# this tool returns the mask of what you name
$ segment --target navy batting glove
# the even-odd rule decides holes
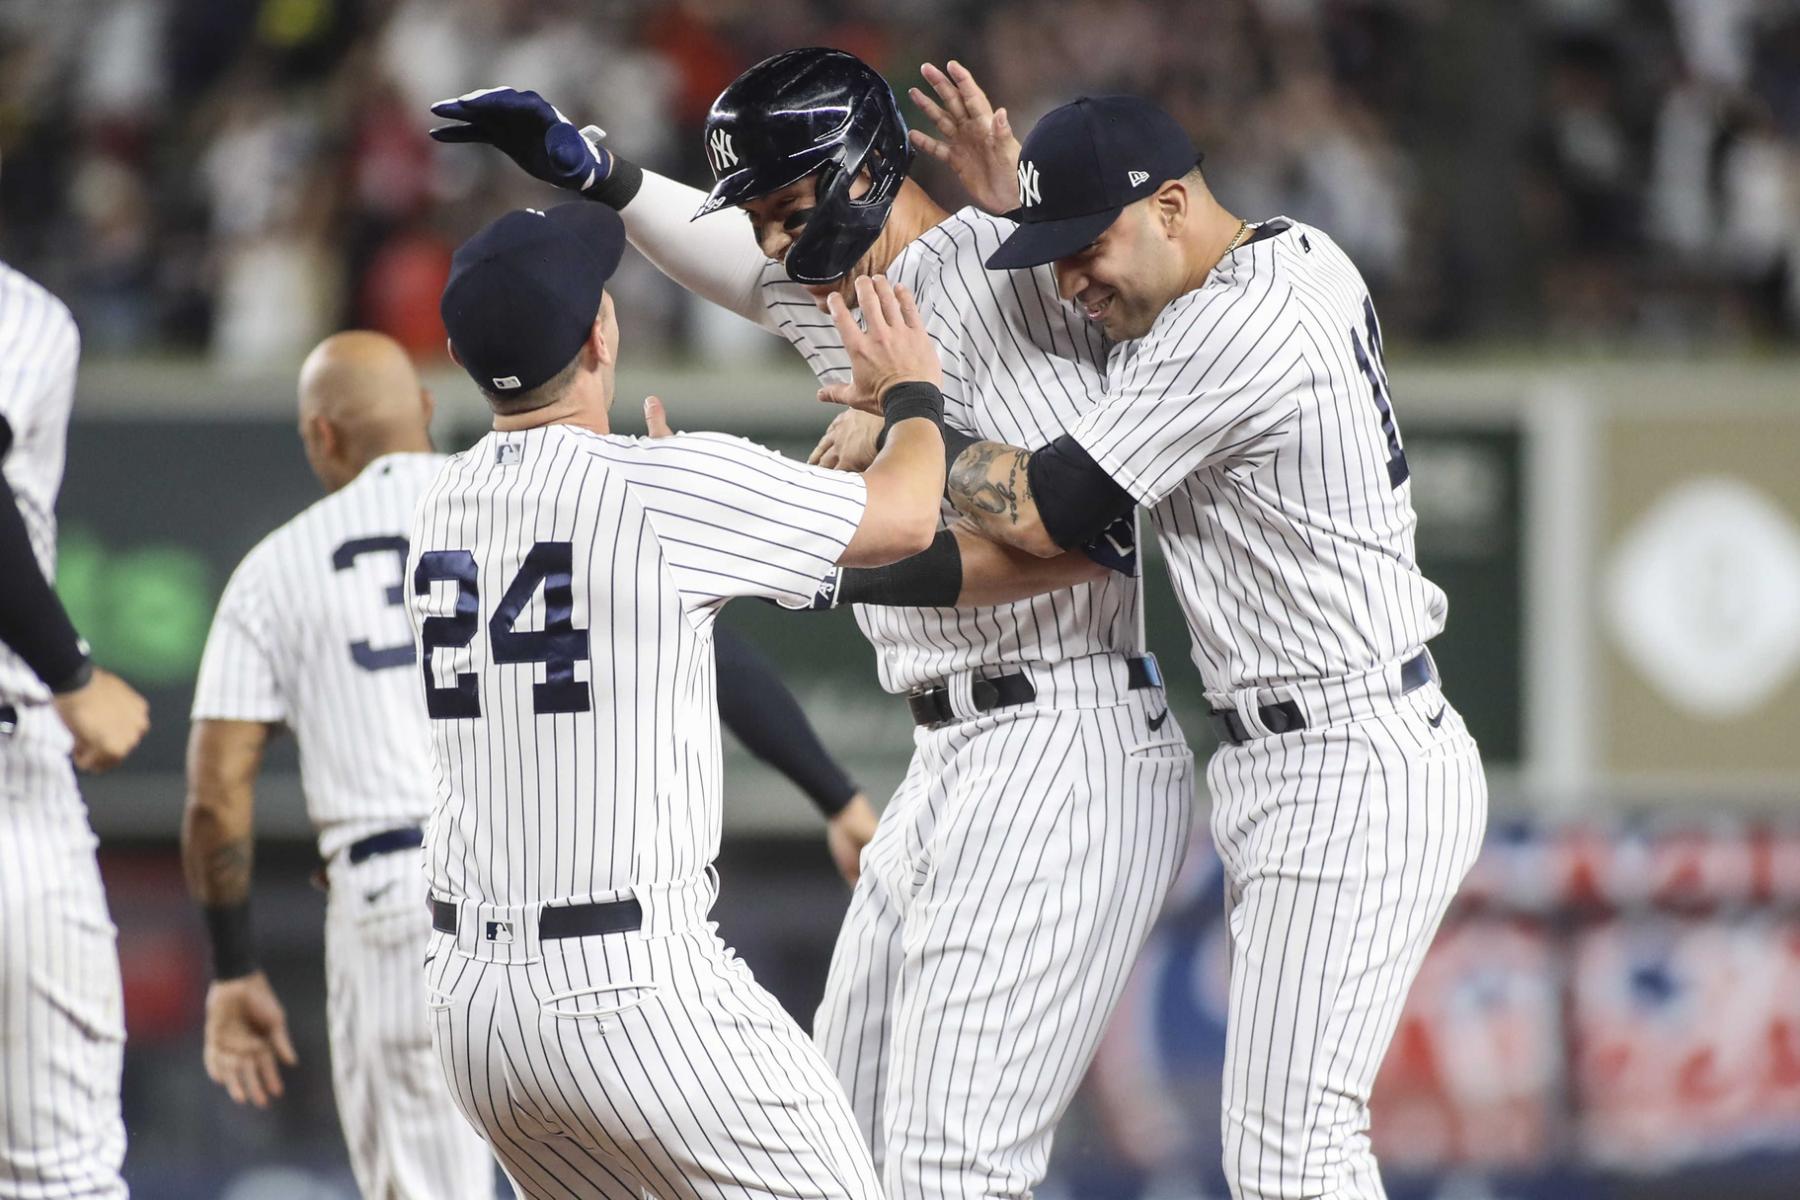
[[[502,151],[529,174],[554,186],[592,196],[612,173],[616,157],[598,143],[602,132],[591,126],[592,136],[585,136],[561,112],[535,92],[490,87],[432,105],[430,111],[437,116],[466,123],[431,129],[430,137],[444,143],[487,143]]]
[[[1116,519],[1093,541],[1082,547],[1082,551],[1094,562],[1129,577],[1136,577],[1138,556],[1136,533],[1136,512],[1133,510]]]

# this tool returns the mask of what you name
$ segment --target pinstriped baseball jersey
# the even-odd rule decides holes
[[[341,489],[319,500],[266,537],[239,564],[222,594],[201,662],[191,717],[287,723],[296,735],[306,803],[324,858],[372,832],[421,821],[431,808],[430,765],[411,628],[402,603],[408,532],[418,498],[445,460],[440,454],[400,453],[379,457]]]
[[[427,845],[428,879],[436,894],[513,906],[607,895],[631,886],[686,879],[703,870],[717,853],[721,823],[720,758],[711,622],[726,599],[754,595],[803,604],[832,569],[861,521],[867,491],[860,477],[798,464],[736,437],[698,433],[654,440],[595,434],[566,425],[492,434],[448,462],[419,503],[407,572],[408,608],[418,634],[438,789]]]
[[[967,207],[909,244],[889,267],[886,276],[912,290],[943,361],[947,424],[1013,445],[1040,445],[1060,435],[1103,397],[1106,341],[1059,298],[1052,270],[988,272],[982,262],[1011,230],[1011,223]],[[1136,651],[1140,592],[1138,581],[1111,572],[1103,579],[1006,605],[949,609],[857,608],[857,620],[879,652],[882,687],[896,693],[973,667],[1022,662],[1055,662],[1103,652]],[[795,345],[823,383],[849,379],[849,364],[832,320],[773,263],[763,275],[763,295],[772,326]]]
[[[0,465],[21,513],[39,565],[46,578],[54,578],[56,562],[56,526],[54,506],[64,470],[67,428],[72,406],[79,351],[78,331],[66,306],[43,287],[4,263],[0,263],[0,413],[12,430],[12,445]],[[6,645],[0,643],[0,702],[47,704],[50,693],[23,660]]]
[[[1145,337],[1116,346],[1108,363],[1109,398],[1071,426],[1073,437],[1152,514],[1194,642],[1193,655],[1209,691],[1220,693],[1289,680],[1350,675],[1399,660],[1443,630],[1445,595],[1419,572],[1414,558],[1414,518],[1404,452],[1389,400],[1379,326],[1361,274],[1327,235],[1300,223],[1279,218],[1221,262],[1202,286],[1167,305]]]

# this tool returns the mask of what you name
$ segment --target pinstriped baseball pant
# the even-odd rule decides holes
[[[538,1200],[742,1200],[777,1196],[797,1200],[882,1200],[879,1184],[836,1081],[802,1031],[707,925],[655,934],[640,932],[548,940],[514,954],[486,953],[462,934],[433,933],[425,968],[434,1042],[459,1109],[484,1133],[519,1195]]]
[[[109,915],[95,856],[96,843],[65,750],[19,744],[0,734],[0,1197],[4,1200],[118,1200],[128,1193],[119,1173],[127,1142],[119,1104],[124,1040],[123,1004],[116,931]],[[28,733],[33,716],[56,721],[46,709],[26,716],[20,728]]]
[[[432,1044],[419,963],[431,933],[417,851],[386,854],[352,865],[343,854],[333,861],[326,922],[327,1009],[334,1093],[354,1175],[363,1196],[383,1200],[493,1200],[495,1161],[485,1142],[456,1109]]]
[[[1359,721],[1219,747],[1208,767],[1213,833],[1225,870],[1231,977],[1222,1106],[1224,1171],[1235,1200],[1384,1200],[1385,1194],[1368,1138],[1370,1092],[1418,967],[1458,886],[1478,853],[1486,826],[1487,788],[1477,746],[1434,682],[1398,700],[1394,711]]]
[[[1100,708],[1016,708],[918,734],[913,762],[863,858],[863,871],[835,951],[814,1037],[838,1073],[882,1173],[888,1200],[1028,1198],[1046,1171],[1054,1129],[1085,1073],[1134,960],[1167,894],[1188,844],[1193,802],[1193,759],[1159,689],[1131,692]]]

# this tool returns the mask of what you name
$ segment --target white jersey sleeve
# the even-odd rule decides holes
[[[289,705],[282,689],[274,642],[266,628],[270,610],[264,601],[258,577],[261,559],[254,553],[237,567],[222,594],[203,653],[192,705],[192,718],[284,723],[289,717]]]
[[[691,612],[713,607],[732,597],[757,596],[796,606],[809,602],[842,555],[862,519],[868,493],[861,476],[801,464],[739,437],[697,432],[634,442],[629,456],[619,456],[609,443],[600,443],[595,451],[628,474],[686,608]]]
[[[1108,473],[1143,505],[1153,506],[1197,471],[1215,464],[1251,466],[1268,458],[1294,427],[1298,404],[1293,383],[1305,367],[1290,306],[1294,301],[1287,286],[1272,281],[1231,290],[1192,291],[1168,305],[1144,338],[1123,345],[1112,357],[1107,400],[1075,421],[1069,432]]]

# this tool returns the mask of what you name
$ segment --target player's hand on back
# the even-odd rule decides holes
[[[872,463],[877,453],[876,440],[883,426],[882,420],[868,413],[850,409],[836,415],[807,460],[811,464],[842,471],[861,472]]]
[[[852,366],[851,384],[833,384],[819,390],[818,397],[822,402],[841,404],[880,416],[883,398],[888,390],[899,383],[918,381],[942,387],[942,370],[935,343],[931,340],[908,288],[893,284],[883,276],[861,276],[854,282],[863,322],[861,328],[845,301],[835,293],[828,297],[828,307]]]
[[[920,71],[937,94],[936,101],[917,86],[909,89],[909,95],[942,134],[941,141],[918,129],[908,132],[913,148],[950,166],[978,207],[997,216],[1018,207],[1017,172],[1021,146],[1012,130],[1004,108],[995,109],[970,72],[953,59],[944,71],[927,62]]]
[[[259,971],[246,976],[212,983],[206,996],[203,1059],[208,1076],[225,1088],[234,1101],[264,1109],[284,1092],[279,1066],[297,1066],[298,1060],[290,1039],[284,1010],[264,973]]]
[[[110,672],[95,667],[91,680],[83,687],[54,697],[54,705],[59,716],[74,738],[73,761],[79,770],[102,773],[115,767],[134,750],[149,727],[148,704],[129,684]]]
[[[860,876],[860,859],[862,851],[873,838],[878,824],[878,815],[865,794],[858,792],[843,808],[829,819],[827,829],[827,843],[834,862],[842,876],[854,887]]]
[[[431,129],[431,138],[444,143],[487,143],[499,149],[535,178],[570,191],[583,192],[609,177],[615,159],[600,142],[605,132],[592,125],[579,131],[556,107],[535,92],[504,87],[483,89],[431,105],[433,115],[464,123]]]
[[[665,406],[659,397],[653,395],[645,398],[643,409],[648,435],[653,438],[664,438],[673,436],[674,432],[668,422]]]

